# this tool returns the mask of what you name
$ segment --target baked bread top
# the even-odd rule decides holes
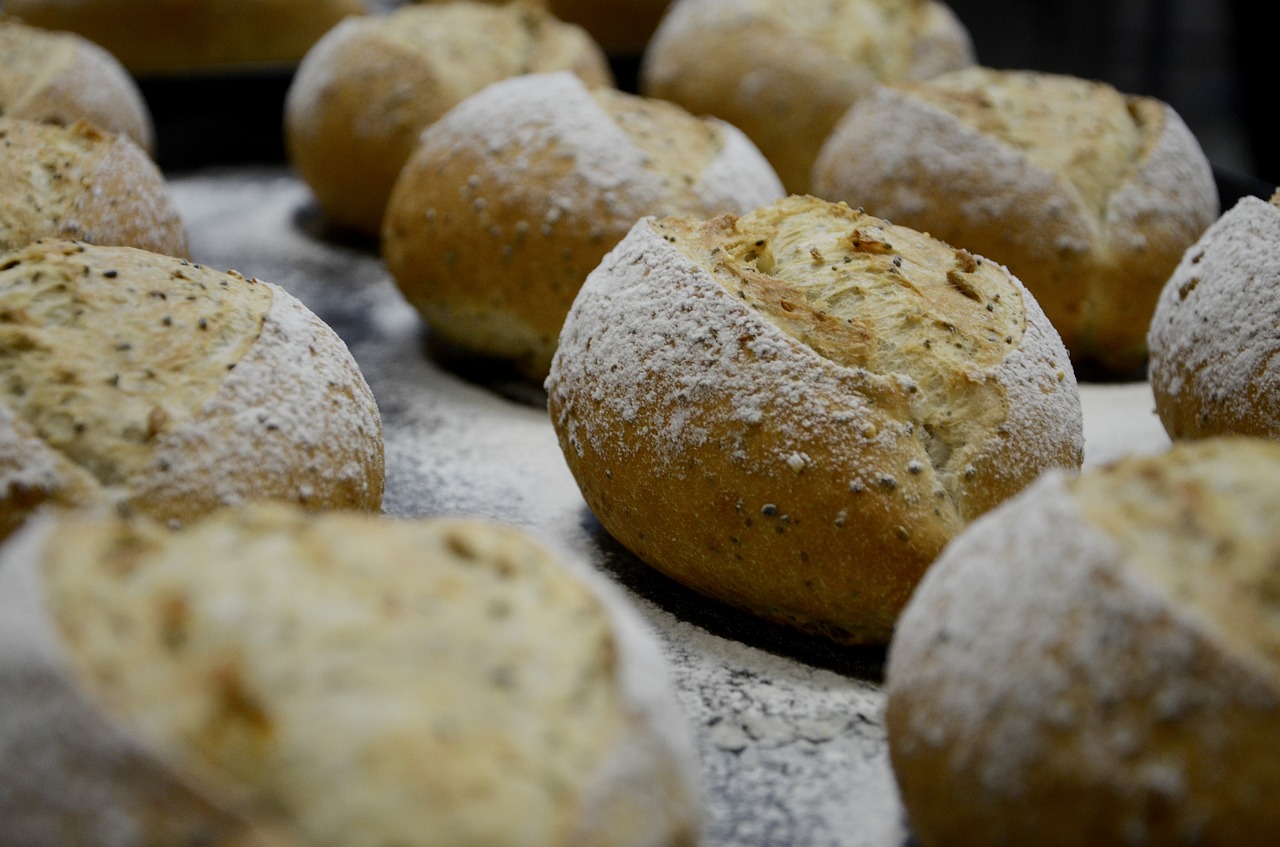
[[[279,497],[312,506],[379,509],[383,482],[381,426],[374,399],[343,342],[300,302],[275,286],[142,250],[43,240],[0,257],[0,469],[0,515],[15,522],[44,499],[67,505],[108,504],[179,522],[239,499]]]
[[[172,204],[163,174],[147,154],[125,136],[104,132],[83,121],[63,126],[0,116],[0,252],[21,247],[41,238],[78,240],[103,245],[128,246],[183,258],[189,256],[186,230],[176,207]]]
[[[857,406],[865,391],[865,421],[838,414],[825,423],[800,414],[787,441],[795,450],[821,426],[834,428],[827,435],[853,430],[875,440],[881,414],[888,414],[913,444],[900,449],[931,472],[925,475],[941,487],[952,527],[972,519],[1029,481],[1028,470],[1045,463],[1078,468],[1083,454],[1079,402],[1072,370],[1061,354],[1060,341],[1023,287],[1002,267],[920,233],[840,204],[794,196],[747,213],[710,219],[674,218],[640,222],[636,229],[675,246],[659,271],[640,261],[634,273],[687,277],[689,273],[668,261],[682,259],[697,267],[696,284],[698,309],[669,308],[645,302],[658,293],[644,285],[598,283],[590,301],[575,305],[572,331],[560,339],[569,347],[549,385],[550,390],[592,394],[611,412],[579,421],[579,436],[601,443],[622,437],[617,425],[633,420],[637,406],[656,416],[673,453],[653,455],[655,461],[675,460],[681,442],[706,438],[713,427],[685,419],[680,398],[659,395],[692,368],[703,385],[716,384],[715,416],[746,422],[758,420],[770,395],[805,385]],[[762,356],[739,351],[700,365],[682,359],[690,352],[679,344],[664,355],[660,338],[730,333],[750,315]],[[641,356],[633,344],[605,345],[599,339],[635,332],[657,342]],[[868,466],[863,482],[873,488],[880,472]],[[790,453],[757,459],[792,463]],[[617,274],[626,270],[613,260],[607,272]]]
[[[136,84],[116,58],[99,45],[73,33],[50,31],[26,25],[15,19],[0,16],[0,115],[64,125],[83,119],[106,131],[126,135],[151,156],[155,153],[154,128],[149,110]]]

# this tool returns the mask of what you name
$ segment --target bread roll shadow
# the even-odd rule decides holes
[[[886,648],[882,645],[842,645],[820,635],[811,635],[781,624],[776,624],[707,597],[679,583],[646,564],[611,536],[585,505],[581,513],[581,526],[591,548],[591,557],[607,575],[644,601],[653,604],[682,621],[699,627],[714,635],[834,673],[878,684],[883,682]]]

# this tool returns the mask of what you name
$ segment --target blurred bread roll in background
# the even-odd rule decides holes
[[[1070,350],[1077,369],[1093,378],[1141,378],[1147,359],[1146,333],[1161,289],[1184,252],[1218,215],[1218,195],[1210,164],[1198,142],[1175,111],[1161,100],[1124,94],[1107,84],[1065,75],[973,67],[923,80],[882,86],[853,106],[827,139],[814,166],[813,191],[826,198],[845,201],[1004,264],[1031,290]]]
[[[561,22],[545,11],[523,2],[498,5],[466,0],[402,7],[387,14],[352,19],[336,27],[308,52],[290,86],[285,105],[285,137],[289,161],[311,189],[328,221],[374,237],[379,234],[386,204],[396,178],[415,147],[421,131],[462,100],[491,83],[519,74],[569,70],[593,86],[613,83],[607,60],[600,48],[581,28]]]
[[[638,56],[643,50],[665,10],[670,4],[670,0],[484,0],[497,6],[515,3],[545,9],[563,21],[581,26],[610,56],[623,57]],[[412,0],[421,3],[449,3],[455,0]]]
[[[921,78],[973,64],[973,49],[967,29],[945,4],[931,0],[676,0],[667,11],[644,53],[639,83],[642,94],[674,101],[695,114],[713,114],[739,127],[754,141],[776,169],[790,193],[810,191],[810,171],[818,150],[845,111],[879,82]]]
[[[97,44],[73,33],[51,31],[25,24],[0,12],[0,116],[65,125],[84,120],[105,131],[125,135],[150,155],[155,154],[155,133],[151,114],[137,84],[114,56]]]
[[[607,88],[590,88],[569,72],[524,75],[497,83],[468,98],[427,129],[394,187],[381,243],[387,267],[407,299],[419,310],[437,340],[467,353],[513,363],[522,374],[539,383],[545,377],[566,314],[587,275],[642,215],[711,214],[748,210],[782,196],[784,190],[769,163],[739,130],[717,119],[695,117],[673,104]]]
[[[367,13],[365,0],[5,0],[4,11],[37,27],[77,33],[109,50],[135,77],[168,76],[264,67],[288,67],[296,64],[317,39],[346,16]]]

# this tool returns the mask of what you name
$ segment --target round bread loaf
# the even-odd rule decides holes
[[[314,507],[380,508],[383,485],[383,450],[380,420],[373,396],[343,342],[298,300],[275,286],[142,250],[43,240],[0,257],[0,532],[13,528],[41,501],[75,506],[102,503],[176,523],[243,499],[280,498]]]
[[[674,101],[695,114],[713,114],[741,128],[771,161],[789,191],[799,193],[810,191],[810,170],[821,146],[845,111],[879,82],[924,78],[973,63],[973,48],[967,31],[946,5],[930,0],[703,0],[678,0],[668,10],[646,49],[640,71],[640,91],[646,95]]]
[[[1280,809],[1271,800],[1280,789],[1280,768],[1273,753],[1280,740],[1280,619],[1276,605],[1280,555],[1280,446],[1260,439],[1231,438],[1179,444],[1164,454],[1126,459],[1078,476],[1050,472],[1017,498],[977,521],[951,545],[925,577],[901,618],[888,657],[886,722],[891,759],[911,827],[922,845],[1000,845],[1267,844],[1280,829]]]
[[[108,50],[135,76],[156,77],[267,66],[293,66],[318,39],[346,16],[366,13],[365,0],[5,0],[4,10],[36,27],[78,33]]]
[[[122,135],[107,134],[82,120],[65,127],[0,116],[0,252],[20,247],[41,238],[79,240],[96,244],[128,246],[183,258],[189,255],[185,226],[171,200],[162,172],[140,147]]]
[[[250,504],[216,513],[175,532],[148,520],[43,514],[0,550],[0,728],[0,838],[29,847],[172,844],[453,847],[505,844],[553,847],[580,844],[693,847],[698,829],[696,761],[655,637],[614,589],[515,530],[474,520],[395,520],[346,512],[310,514],[284,504]]]
[[[115,57],[97,44],[72,33],[50,31],[26,25],[15,19],[0,17],[0,116],[65,125],[84,119],[105,131],[127,136],[150,155],[155,153],[154,128],[150,112],[136,83]]]
[[[1167,282],[1156,305],[1149,332],[1150,357],[1149,374],[1156,410],[1172,440],[1234,434],[1280,438],[1280,343],[1276,331],[1280,321],[1280,199],[1278,192],[1269,203],[1250,195],[1239,200],[1188,249]]]
[[[563,452],[588,504],[610,534],[650,565],[707,595],[763,616],[846,642],[887,642],[900,609],[934,557],[967,522],[1018,491],[1047,467],[1079,468],[1082,456],[1081,408],[1074,375],[1060,341],[1030,295],[1000,266],[840,204],[793,196],[740,217],[644,219],[589,277],[567,319],[547,384],[550,412]]]
[[[780,197],[784,191],[771,167],[741,131],[719,120],[694,117],[672,104],[604,88],[589,90],[576,76],[561,72],[516,77],[493,85],[467,99],[427,129],[392,191],[382,243],[386,264],[406,298],[418,309],[437,338],[472,354],[512,361],[526,376],[540,382],[547,372],[563,320],[586,276],[642,215],[691,214],[705,216],[750,209]]]
[[[825,143],[814,168],[813,191],[830,200],[844,200],[1005,264],[1033,293],[1069,348],[1078,371],[1114,378],[1141,377],[1147,356],[1146,334],[1159,292],[1183,253],[1218,215],[1218,197],[1209,161],[1183,121],[1167,104],[1150,98],[1123,95],[1107,84],[1061,75],[973,67],[918,82],[881,87],[851,108]]]
[[[402,7],[388,14],[350,19],[327,34],[305,57],[289,89],[285,110],[285,132],[289,160],[311,189],[327,219],[341,226],[377,236],[394,181],[415,147],[422,130],[463,99],[494,82],[514,75],[569,69],[594,86],[613,83],[604,52],[579,28],[559,21],[543,10],[519,2],[500,5],[455,0],[445,3]]]

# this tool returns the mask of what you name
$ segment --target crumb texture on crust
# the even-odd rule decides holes
[[[76,466],[76,489],[91,488],[96,499],[180,521],[219,505],[251,497],[279,497],[313,505],[377,509],[381,501],[383,469],[380,421],[373,397],[343,343],[296,299],[272,285],[144,251],[61,242],[41,242],[5,256],[0,276],[0,368],[4,403],[16,426],[10,442],[35,448],[50,469]]]
[[[1280,449],[1266,442],[1240,440],[1177,448],[1165,455],[1126,460],[1073,478],[1048,473],[1023,494],[972,524],[931,568],[899,621],[887,668],[887,718],[891,756],[912,826],[924,844],[1249,843],[1274,830],[1278,816],[1259,800],[1280,786],[1280,769],[1264,754],[1275,745],[1274,713],[1280,702],[1275,593],[1280,538],[1270,517],[1280,505],[1274,482]]]
[[[107,245],[122,245],[185,258],[189,255],[185,227],[170,198],[164,176],[146,153],[126,137],[106,133],[81,120],[66,127],[0,116],[0,252],[22,247],[40,238],[58,238]]]
[[[1082,446],[1079,398],[1065,351],[1032,300],[1001,268],[851,209],[795,196],[738,218],[642,220],[589,278],[566,323],[547,386],[551,411],[564,453],[585,497],[608,530],[643,559],[708,593],[773,618],[851,641],[883,638],[919,574],[963,523],[1018,490],[1045,467],[1079,468]]]
[[[607,89],[590,89],[574,74],[560,72],[519,76],[493,84],[457,106],[429,128],[396,182],[383,231],[383,254],[398,285],[438,335],[482,355],[514,359],[540,381],[546,374],[564,318],[587,275],[640,217],[650,214],[710,215],[750,209],[781,197],[783,188],[762,154],[736,129],[720,120],[696,118],[675,105]]]
[[[113,718],[187,773],[223,776],[239,806],[305,844],[693,844],[697,826],[691,790],[674,764],[685,753],[663,746],[683,735],[646,708],[668,692],[661,662],[635,663],[636,655],[657,651],[647,631],[617,627],[617,611],[545,549],[514,529],[468,520],[392,521],[336,511],[317,516],[276,505],[259,505],[220,513],[175,534],[151,523],[80,519],[48,539],[40,562],[51,612],[76,675]]]
[[[1197,438],[1227,434],[1280,437],[1280,344],[1274,336],[1280,313],[1280,208],[1259,198],[1245,197],[1213,224],[1186,253],[1162,290],[1149,331],[1151,385],[1161,420],[1172,439]]]

